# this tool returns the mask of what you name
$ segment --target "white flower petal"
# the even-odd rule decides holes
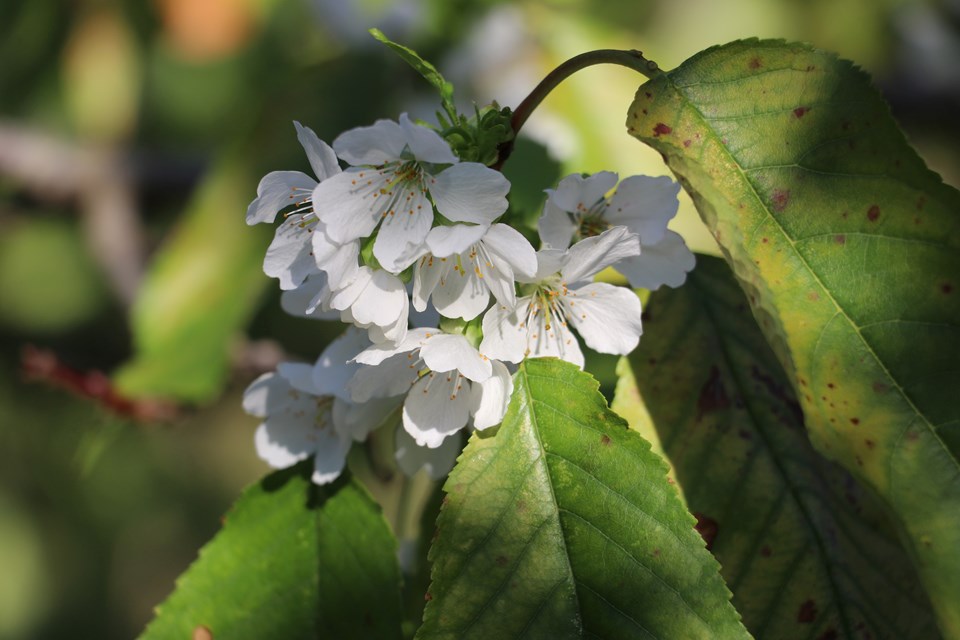
[[[317,360],[311,371],[312,377],[312,385],[318,394],[334,396],[349,401],[350,396],[347,390],[347,384],[359,369],[360,365],[352,361],[359,353],[371,345],[365,331],[354,327],[348,327],[345,332],[329,343]]]
[[[263,264],[264,274],[278,279],[281,290],[291,290],[301,285],[308,275],[316,272],[317,268],[312,253],[311,229],[291,217],[277,227],[274,238],[266,252]]]
[[[452,334],[438,334],[430,337],[420,349],[420,356],[428,367],[433,371],[440,373],[445,372],[458,371],[464,376],[475,381],[481,381],[490,377],[492,370],[490,360],[479,353],[464,336]]]
[[[476,429],[486,429],[501,422],[508,406],[513,389],[513,383],[511,374],[505,365],[498,361],[492,361],[492,374],[488,379],[472,385],[472,406],[473,424]]]
[[[335,242],[326,234],[326,224],[317,223],[311,235],[311,243],[314,261],[317,268],[326,272],[331,288],[336,289],[344,287],[356,277],[359,265],[358,256],[359,258],[360,245],[359,241],[353,241],[341,244]]]
[[[406,353],[422,347],[430,337],[440,332],[435,328],[416,328],[408,331],[404,339],[396,344],[373,344],[356,355],[354,360],[359,363],[369,365],[377,365],[389,358],[396,355]]]
[[[427,309],[427,303],[431,295],[443,276],[449,269],[450,262],[443,261],[429,254],[420,258],[414,268],[412,300],[413,306],[417,311],[422,312]]]
[[[463,258],[461,262],[463,266],[459,269],[455,268],[448,269],[433,293],[433,303],[441,315],[450,318],[462,318],[466,320],[471,320],[476,317],[486,309],[489,301],[489,291],[472,264],[467,258]]]
[[[325,311],[318,309],[330,296],[331,292],[327,284],[326,274],[322,272],[314,272],[298,288],[283,292],[280,299],[281,307],[286,313],[298,317],[323,320],[339,320],[339,312],[333,311]]]
[[[565,249],[569,247],[574,234],[577,230],[577,226],[569,213],[555,204],[552,200],[548,199],[544,205],[543,211],[538,221],[538,233],[544,248]]]
[[[569,322],[575,327],[588,346],[601,353],[628,355],[637,345],[642,332],[641,315],[641,305],[638,297],[629,289],[604,283],[592,283],[570,292],[563,300]]]
[[[482,321],[483,337],[479,349],[481,353],[493,359],[517,363],[521,362],[526,355],[527,339],[527,332],[525,324],[526,316],[526,310],[532,299],[528,297],[518,298],[516,308],[509,308],[500,304],[493,305],[485,314]]]
[[[435,164],[453,164],[459,161],[447,142],[435,131],[427,127],[413,123],[405,113],[400,116],[399,123],[404,133],[406,141],[412,153],[418,161]]]
[[[288,362],[282,362],[277,365],[277,374],[286,380],[293,389],[316,396],[323,395],[319,393],[314,384],[313,377],[313,366],[306,363]]]
[[[299,122],[294,121],[297,137],[307,156],[311,166],[318,180],[321,181],[336,174],[341,171],[336,155],[333,149],[319,138],[310,127],[302,126]]]
[[[537,271],[533,278],[517,275],[517,282],[534,283],[540,282],[558,273],[563,268],[567,261],[567,251],[556,249],[542,249],[536,252],[537,262]]]
[[[451,221],[489,224],[506,211],[507,207],[506,195],[510,188],[509,181],[499,172],[478,163],[468,162],[454,165],[433,176],[426,176],[427,186],[439,212]]]
[[[274,372],[269,372],[261,375],[248,386],[244,392],[242,405],[245,412],[256,417],[264,418],[271,413],[279,411],[289,400],[287,393],[290,389],[289,383]]]
[[[640,246],[637,236],[629,231],[626,227],[618,226],[607,230],[598,236],[591,237],[583,240],[569,248],[565,261],[565,265],[561,272],[566,283],[571,284],[584,280],[590,279],[603,269],[625,258],[640,254]]]
[[[448,257],[464,252],[483,237],[490,227],[483,225],[470,225],[459,224],[450,226],[440,226],[432,228],[426,238],[426,244],[430,252],[435,256],[441,258]]]
[[[602,171],[585,178],[579,174],[572,174],[565,177],[560,181],[556,190],[547,190],[549,200],[553,201],[557,206],[565,211],[581,214],[585,213],[601,200],[617,183],[618,174],[607,171]]]
[[[334,140],[333,147],[339,157],[352,165],[380,165],[400,159],[402,153],[406,144],[406,138],[402,128],[398,123],[388,120],[378,120],[374,125],[370,126],[354,128],[343,133]]]
[[[550,315],[539,309],[535,315],[528,312],[526,329],[527,333],[526,357],[556,357],[584,368],[584,358],[578,341],[569,328],[565,317],[561,316],[563,310],[551,310]]]
[[[357,277],[343,288],[334,292],[329,303],[331,307],[343,311],[348,309],[353,322],[365,327],[372,324],[384,328],[392,326],[401,318],[405,324],[408,305],[406,288],[401,280],[383,270],[374,270],[369,267],[358,267]]]
[[[491,226],[483,237],[482,243],[487,251],[497,254],[509,263],[514,274],[530,277],[534,276],[537,270],[537,259],[536,252],[528,240],[520,233],[508,225],[498,223]]]
[[[375,365],[363,365],[347,385],[352,401],[356,403],[364,403],[373,398],[386,398],[406,394],[418,379],[419,369],[419,359],[410,354],[401,353],[390,357]]]
[[[484,285],[493,295],[497,302],[512,309],[516,304],[516,291],[514,271],[510,263],[503,257],[494,252],[490,251],[485,246],[480,267]]]
[[[456,435],[444,439],[441,445],[433,449],[417,445],[416,441],[403,429],[396,429],[396,451],[395,455],[398,466],[405,475],[412,476],[422,469],[426,471],[430,478],[437,480],[447,475],[452,468],[461,450],[462,444],[461,438]]]
[[[246,224],[251,225],[264,222],[271,222],[275,219],[277,212],[286,207],[302,201],[309,197],[318,182],[300,171],[275,171],[264,176],[258,185],[257,196],[248,207],[246,215]]]
[[[254,442],[257,455],[273,468],[286,468],[293,465],[309,456],[312,452],[312,443],[306,437],[308,431],[298,423],[276,419],[269,423],[265,422],[258,427],[255,433]]]
[[[680,235],[668,229],[659,243],[650,246],[644,245],[642,255],[628,258],[617,263],[614,267],[627,277],[632,287],[655,290],[661,286],[679,287],[685,282],[686,274],[694,268],[696,260],[694,254],[688,249]]]
[[[346,458],[350,448],[351,440],[340,435],[331,427],[317,432],[315,445],[316,449],[314,468],[311,479],[313,483],[321,485],[334,481],[341,473],[346,463]]]
[[[456,375],[448,379],[447,374],[439,373],[431,373],[424,376],[415,383],[408,394],[403,407],[403,427],[419,445],[434,448],[439,447],[444,439],[466,426],[469,416],[471,392],[470,382]]]
[[[639,235],[642,247],[646,250],[647,245],[659,243],[667,228],[667,223],[676,215],[679,205],[677,195],[681,186],[668,177],[633,176],[623,180],[610,200],[604,217],[612,225],[624,225]]]
[[[404,398],[403,394],[386,398],[373,398],[361,403],[354,403],[338,398],[334,401],[333,410],[334,425],[340,435],[359,442],[364,441],[371,432],[382,427],[388,427],[400,420],[400,416],[397,410],[401,405]]]
[[[289,402],[279,411],[269,413],[255,435],[255,443],[258,455],[274,468],[283,468],[291,465],[313,453],[316,449],[318,440],[325,434],[322,432],[335,433],[332,420],[330,399],[322,399],[308,393],[303,393],[288,387]]]
[[[380,221],[382,207],[380,203],[384,196],[379,192],[387,183],[386,179],[378,170],[351,168],[318,184],[312,194],[314,211],[321,222],[326,225],[326,232],[332,241],[341,244],[369,236]]]
[[[374,245],[374,254],[382,267],[392,273],[399,273],[414,262],[424,252],[423,243],[433,223],[433,210],[429,201],[421,191],[407,186],[408,194],[405,199],[401,193],[395,208],[388,209],[382,223]],[[394,189],[402,189],[399,185]]]

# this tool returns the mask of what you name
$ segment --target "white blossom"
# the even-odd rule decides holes
[[[484,316],[482,324],[484,336],[479,349],[490,357],[509,362],[519,362],[526,357],[557,357],[583,367],[584,359],[578,342],[570,327],[576,329],[587,345],[598,352],[625,355],[636,347],[642,330],[640,301],[631,290],[604,283],[593,283],[592,279],[599,271],[620,260],[639,254],[638,238],[621,225],[575,244],[569,250],[544,249],[537,253],[538,269],[534,278],[520,288],[527,291],[512,308],[497,303]]]
[[[435,308],[445,317],[471,320],[487,309],[491,292],[499,303],[511,307],[515,302],[515,275],[532,277],[536,270],[536,255],[532,246],[519,232],[504,224],[494,224],[488,227],[459,225],[434,227],[428,235],[426,241],[430,253],[420,258],[414,266],[413,306],[419,311],[424,311],[431,296]]]
[[[667,229],[667,224],[676,214],[679,204],[677,197],[679,185],[666,177],[634,176],[624,179],[610,197],[605,196],[617,184],[617,174],[605,171],[586,177],[576,174],[565,177],[555,190],[548,190],[548,197],[538,224],[541,237],[546,247],[566,250],[572,241],[595,236],[614,226],[624,226],[638,236],[642,250],[640,254],[611,265],[626,276],[632,286],[654,290],[664,284],[680,286],[696,261],[679,235]]]
[[[470,424],[476,429],[484,429],[499,423],[502,419],[512,390],[512,379],[505,364],[482,355],[463,335],[444,333],[432,328],[417,328],[409,331],[405,339],[395,346],[373,345],[359,354],[355,360],[363,365],[348,385],[353,402],[362,403],[374,398],[405,396],[402,415],[403,427],[419,446],[438,448],[447,437]]]
[[[312,205],[312,193],[318,183],[340,173],[340,169],[334,150],[319,139],[311,129],[294,122],[298,139],[306,153],[317,180],[300,171],[278,171],[267,174],[259,183],[256,197],[247,208],[246,221],[250,225],[274,221],[278,212],[293,206],[285,215],[285,219],[278,227],[264,259],[264,271],[268,276],[279,278],[281,290],[289,290],[298,287],[306,277],[317,270],[312,251],[311,237],[317,222]]]
[[[312,195],[318,215],[326,225],[326,231],[332,241],[341,244],[368,237],[377,231],[372,253],[382,267],[393,273],[398,273],[413,263],[422,252],[422,245],[434,222],[434,207],[450,221],[488,225],[506,210],[509,183],[502,174],[478,163],[459,161],[445,141],[433,129],[412,123],[404,113],[398,122],[379,120],[372,126],[353,129],[340,135],[333,143],[337,155],[352,166],[342,173],[318,184]]]
[[[339,476],[344,466],[351,439],[348,433],[336,427],[336,417],[341,411],[334,411],[334,405],[343,401],[331,396],[317,394],[312,385],[312,366],[305,364],[281,363],[276,372],[266,373],[255,380],[244,392],[243,407],[250,414],[263,419],[256,431],[255,442],[258,455],[273,468],[286,468],[310,456],[315,456],[312,480],[319,485],[331,482]]]

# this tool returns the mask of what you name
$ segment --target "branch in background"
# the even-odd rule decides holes
[[[66,390],[76,395],[93,401],[107,411],[118,416],[142,422],[170,421],[178,415],[178,408],[172,403],[154,399],[144,400],[127,398],[117,393],[108,377],[98,370],[81,371],[64,364],[54,352],[27,345],[21,350],[21,365],[24,378],[28,381],[40,381],[54,387]]]
[[[58,202],[69,201],[77,203],[83,216],[88,241],[94,257],[104,270],[109,284],[120,300],[127,306],[132,303],[144,272],[145,244],[141,220],[134,195],[133,176],[123,154],[118,150],[68,141],[9,122],[0,122],[0,174],[10,178],[42,200]]]

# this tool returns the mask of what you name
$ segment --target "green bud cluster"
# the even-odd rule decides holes
[[[450,145],[456,155],[463,161],[480,163],[489,166],[495,164],[499,159],[499,149],[501,145],[513,139],[514,135],[511,124],[512,112],[509,107],[501,107],[496,103],[475,109],[475,115],[469,118],[459,113],[453,123],[441,113],[437,113],[441,128],[440,134]]]

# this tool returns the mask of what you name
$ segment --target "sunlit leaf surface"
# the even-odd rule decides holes
[[[434,572],[420,638],[732,638],[747,637],[714,562],[694,528],[695,522],[666,480],[666,464],[650,450],[649,445],[608,409],[595,380],[572,365],[553,359],[526,361],[515,376],[516,390],[497,436],[473,436],[446,484],[447,495],[431,554]]]
[[[144,639],[188,638],[201,626],[215,638],[259,639],[268,638],[400,638],[400,580],[395,541],[379,507],[358,483],[345,478],[323,488],[310,483],[311,463],[273,474],[246,491],[225,518],[223,530],[201,550],[198,560],[179,578],[175,592],[158,608],[157,616],[142,635]]]
[[[867,76],[850,63],[803,45],[751,40],[710,49],[640,87],[627,119],[628,131],[662,153],[716,237],[799,398],[813,445],[842,464],[886,502],[935,606],[943,631],[960,636],[960,463],[960,423],[956,399],[960,384],[960,194],[929,171],[905,140]]]
[[[631,376],[650,416],[636,425],[642,432],[654,428],[704,536],[708,539],[746,626],[756,638],[936,638],[936,620],[907,556],[890,534],[873,498],[845,472],[813,450],[804,431],[801,411],[784,373],[752,317],[747,301],[726,265],[719,259],[702,256],[684,288],[656,291],[647,307],[646,333],[638,350],[629,357]],[[626,403],[629,392],[621,387],[618,403]]]

